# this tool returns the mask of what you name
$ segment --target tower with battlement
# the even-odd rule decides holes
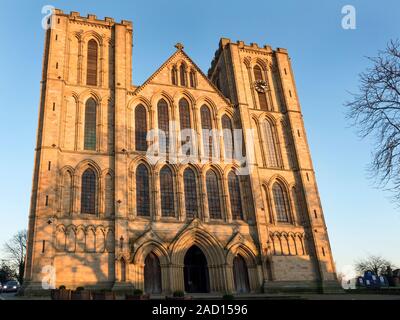
[[[150,294],[162,294],[180,290],[192,293],[249,293],[300,290],[328,290],[337,288],[335,270],[290,61],[287,50],[221,39],[207,76],[185,52],[182,44],[177,44],[175,52],[141,85],[132,85],[132,23],[128,21],[115,22],[112,18],[99,19],[93,14],[83,17],[74,11],[68,14],[55,10],[45,37],[39,116],[29,223],[24,289],[26,293],[41,291],[49,284],[54,287],[106,289],[125,291],[139,288]]]

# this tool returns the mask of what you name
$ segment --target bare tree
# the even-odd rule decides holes
[[[370,172],[380,187],[384,187],[393,191],[395,201],[400,204],[400,42],[397,40],[388,42],[386,49],[379,52],[377,57],[367,57],[373,65],[364,72],[360,74],[359,79],[360,83],[359,88],[359,93],[353,95],[352,100],[345,103],[348,108],[348,117],[357,128],[361,137],[373,136],[375,142],[373,158],[370,168]]]
[[[7,263],[3,262],[2,263],[0,267],[0,283],[4,283],[9,280],[16,277],[16,275],[14,271]]]
[[[385,259],[380,256],[371,255],[366,258],[358,261],[356,262],[355,267],[356,271],[362,274],[367,271],[371,271],[376,272],[374,273],[378,275],[385,274],[389,266],[392,269],[396,267],[389,261]]]
[[[18,232],[8,241],[4,245],[4,251],[6,255],[6,259],[10,267],[14,269],[15,273],[17,276],[19,282],[21,283],[23,282],[25,262],[26,249],[27,235],[27,230],[23,230]]]

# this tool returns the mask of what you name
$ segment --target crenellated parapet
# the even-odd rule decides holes
[[[113,26],[118,24],[126,26],[132,30],[133,26],[132,22],[127,20],[121,20],[120,22],[116,22],[113,18],[108,17],[104,17],[104,19],[98,19],[95,14],[89,14],[85,17],[80,15],[80,13],[75,11],[71,11],[70,13],[64,13],[63,10],[55,9],[53,14],[56,16],[60,16],[67,17],[70,21],[74,21],[76,23],[91,26],[95,25],[99,27],[109,28]]]

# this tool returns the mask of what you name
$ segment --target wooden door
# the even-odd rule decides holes
[[[239,255],[234,258],[233,264],[233,268],[235,287],[237,293],[246,293],[250,291],[247,266],[245,261],[244,258]]]
[[[161,282],[161,270],[159,260],[157,256],[152,252],[146,257],[145,261],[144,274],[145,292],[148,293],[161,293],[162,289]]]

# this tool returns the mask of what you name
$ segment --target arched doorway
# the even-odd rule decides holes
[[[161,293],[162,288],[161,283],[161,269],[159,260],[157,256],[152,252],[147,255],[147,256],[145,260],[144,275],[144,282],[145,292],[148,293]]]
[[[233,263],[233,268],[234,278],[235,288],[237,293],[246,293],[250,291],[248,272],[247,268],[246,263],[243,257],[239,255],[238,255],[234,258]]]
[[[194,293],[209,292],[209,277],[208,273],[207,260],[202,251],[196,246],[192,246],[187,252],[184,259],[184,273],[185,291],[190,293]]]

